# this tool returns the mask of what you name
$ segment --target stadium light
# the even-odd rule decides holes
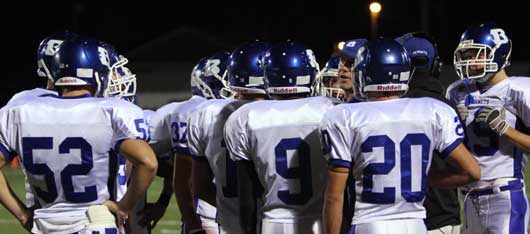
[[[339,43],[338,41],[337,48],[340,50],[342,50],[345,44],[345,41],[340,41]]]
[[[372,39],[376,37],[377,36],[378,26],[378,21],[379,15],[382,9],[382,6],[379,2],[375,1],[376,2],[372,2],[369,6],[371,23],[371,37]]]
[[[380,3],[378,2],[372,2],[369,6],[370,12],[373,14],[377,14],[381,11],[382,7]]]

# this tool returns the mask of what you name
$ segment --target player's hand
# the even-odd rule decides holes
[[[463,104],[459,104],[458,106],[457,104],[457,111],[461,120],[464,121],[467,117],[469,113],[469,109]]]
[[[118,230],[123,230],[123,227],[128,217],[128,213],[119,207],[118,203],[108,200],[103,203],[103,205],[104,205],[109,209],[111,213],[113,213],[116,217],[117,224]]]
[[[136,213],[140,217],[141,217],[138,222],[140,226],[144,227],[148,225],[150,226],[150,229],[152,229],[157,225],[158,221],[162,218],[165,213],[166,209],[166,206],[157,202],[155,203],[147,203],[144,208],[144,209]]]
[[[479,112],[475,121],[480,124],[481,123],[486,124],[496,133],[500,136],[501,136],[508,130],[509,126],[506,122],[505,119],[505,109],[501,107],[502,108],[497,108],[489,106],[483,108],[479,110]]]
[[[31,208],[26,209],[26,214],[24,218],[19,220],[24,229],[31,233],[31,228],[32,230],[33,223],[34,207],[29,207]]]

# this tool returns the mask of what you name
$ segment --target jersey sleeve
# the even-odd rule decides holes
[[[457,99],[457,95],[456,93],[458,85],[459,87],[460,81],[455,81],[447,87],[445,96],[448,101],[449,99],[449,102],[455,105],[458,105],[459,100]]]
[[[246,112],[242,110],[239,110],[232,113],[226,122],[224,129],[224,135],[227,149],[232,160],[236,161],[243,160],[250,160],[251,149],[249,138],[247,131],[247,123]]]
[[[352,131],[348,131],[349,128],[344,118],[343,119],[344,111],[342,108],[333,108],[326,113],[320,126],[321,140],[324,156],[327,160],[329,165],[351,168],[352,164],[352,154],[351,150],[352,140]]]
[[[208,117],[201,108],[200,110],[193,111],[190,115],[188,119],[187,134],[188,146],[190,155],[195,159],[200,159],[205,157],[205,152],[207,140],[207,129],[209,128],[209,124],[213,121],[204,121]]]
[[[437,110],[435,111],[436,115],[436,130],[435,149],[442,153],[440,154],[442,158],[446,158],[458,145],[462,143],[462,140],[464,136],[464,130],[459,118],[454,109],[446,104],[441,102],[437,102],[437,105],[433,105]]]
[[[530,78],[522,78],[516,82],[518,89],[512,95],[513,105],[515,108],[517,117],[523,122],[526,128],[530,128]],[[525,133],[528,134],[528,129],[526,129]],[[515,126],[518,127],[520,126]]]
[[[150,137],[149,134],[149,130],[147,125],[147,121],[145,120],[143,111],[138,107],[132,104],[128,103],[124,103],[114,108],[113,115],[113,120],[115,136],[114,139],[115,149],[119,151],[119,147],[124,140],[131,139],[140,139],[148,141]]]
[[[4,107],[4,108],[0,109],[0,151],[4,156],[7,161],[11,161],[16,155],[17,154],[13,145],[14,141],[13,142],[15,131],[14,133],[14,128],[13,124],[9,124],[9,117],[10,117],[8,108]]]

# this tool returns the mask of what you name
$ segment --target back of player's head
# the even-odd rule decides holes
[[[69,40],[63,42],[60,49],[52,58],[49,69],[55,85],[57,87],[80,86],[92,86],[95,92],[93,96],[103,96],[105,92],[106,86],[111,75],[111,61],[107,49],[103,46],[101,42],[96,40],[83,38],[78,38]]]
[[[429,73],[432,77],[439,77],[441,71],[442,63],[439,57],[437,49],[437,45],[432,37],[425,33],[421,32],[413,32],[411,33],[407,33],[395,39],[398,42],[406,49],[408,53],[415,71],[425,72]]]
[[[208,59],[205,57],[200,59],[198,63],[196,64],[192,70],[190,78],[190,83],[191,87],[192,95],[203,96],[204,98],[204,95],[202,91],[204,88],[199,88],[199,87],[201,80],[201,76],[203,75],[207,61]]]
[[[229,62],[230,53],[226,51],[219,51],[211,56],[207,59],[203,74],[201,75],[199,80],[197,80],[197,86],[202,93],[205,98],[211,99],[228,98],[232,96],[232,92],[223,93],[229,91],[222,88],[228,88],[226,80],[226,70],[228,66]]]
[[[399,43],[394,40],[383,38],[379,38],[369,41],[360,49],[354,65],[354,71],[356,75],[357,86],[362,96],[365,97],[367,92],[399,92],[403,93],[407,91],[408,87],[408,83],[411,73],[411,63],[406,50]]]
[[[230,62],[227,69],[227,79],[228,85],[231,90],[239,93],[260,94],[266,94],[264,80],[264,67],[262,63],[265,53],[269,50],[271,46],[269,43],[260,41],[254,41],[245,43],[237,47],[232,53],[230,57]]]
[[[59,50],[62,44],[66,40],[75,38],[80,36],[75,33],[67,31],[63,31],[58,33],[52,34],[43,39],[39,44],[37,51],[37,74],[39,77],[46,78],[53,81],[50,72],[49,65],[54,56]]]
[[[459,44],[454,53],[454,66],[458,76],[462,79],[477,79],[480,81],[485,81],[501,70],[510,65],[510,61],[512,46],[512,42],[506,34],[504,30],[492,22],[469,27],[462,35]],[[480,66],[482,69],[475,69]]]
[[[108,43],[104,42],[100,42],[100,46],[105,49],[102,52],[106,51],[109,61],[110,67],[112,74],[108,80],[105,91],[103,95],[106,97],[114,97],[123,99],[132,102],[134,102],[136,98],[136,87],[137,89],[136,75],[133,74],[128,67],[124,66],[128,63],[128,59],[123,56],[119,54],[115,47]]]
[[[313,83],[318,72],[318,65],[315,58],[314,53],[303,45],[299,43],[291,41],[287,41],[273,45],[270,50],[266,53],[264,60],[265,70],[264,68],[265,83],[268,94],[279,95],[311,93]]]

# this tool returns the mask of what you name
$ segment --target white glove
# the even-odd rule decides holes
[[[105,205],[93,205],[88,207],[87,214],[89,220],[89,224],[87,226],[87,230],[91,231],[95,231],[104,230],[110,228],[117,228],[115,218],[114,216]]]
[[[463,104],[459,104],[458,106],[457,104],[457,111],[462,122],[463,121],[467,118],[467,117],[469,113],[469,109]]]
[[[505,109],[501,107],[500,109],[497,109],[493,107],[488,106],[481,109],[478,114],[477,118],[474,120],[478,123],[482,123],[486,124],[495,132],[500,136],[502,136],[507,131],[510,126],[506,123],[505,118]]]

